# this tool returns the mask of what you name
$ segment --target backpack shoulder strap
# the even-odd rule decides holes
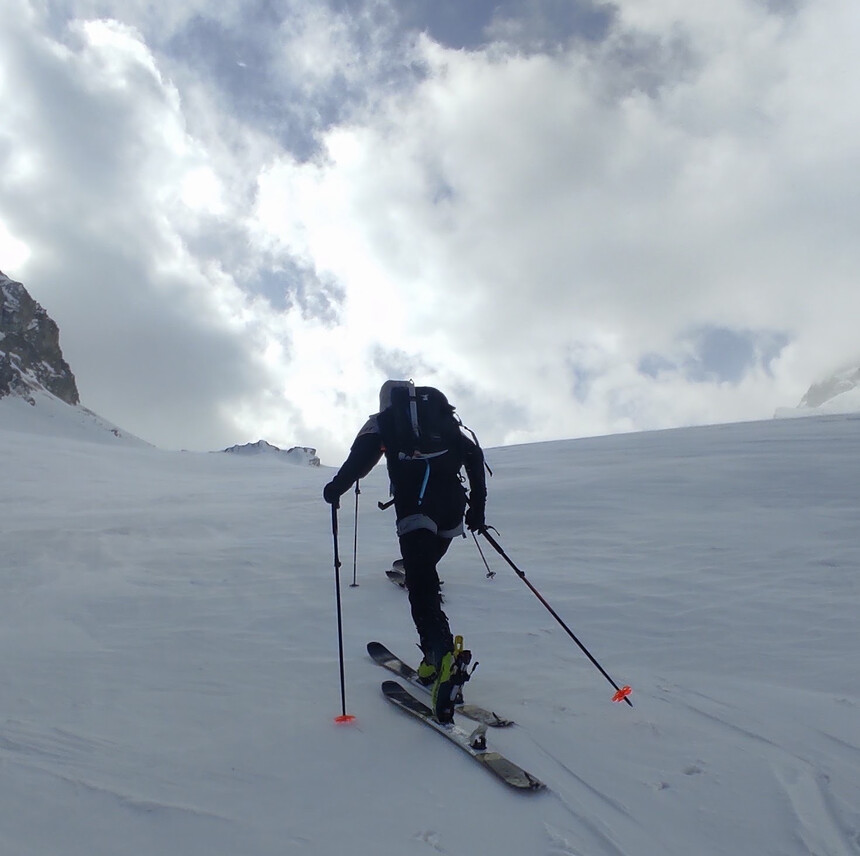
[[[400,452],[411,453],[418,448],[420,440],[420,430],[419,426],[416,391],[414,385],[411,381],[406,384],[391,389],[391,411],[393,416],[395,444]]]

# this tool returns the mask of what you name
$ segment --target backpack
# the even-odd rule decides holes
[[[460,473],[463,463],[463,436],[460,422],[453,407],[442,392],[435,388],[415,385],[410,381],[392,383],[387,392],[390,396],[390,404],[378,415],[395,496],[400,492],[405,499],[408,495],[420,507],[424,505],[425,495],[429,484],[456,486],[457,497],[462,491]]]
[[[455,415],[455,409],[440,390],[432,387],[416,387],[410,382],[406,385],[396,387],[391,390],[391,406],[394,424],[394,445],[397,452],[407,457],[427,458],[453,451],[459,458],[460,448],[460,424]]]

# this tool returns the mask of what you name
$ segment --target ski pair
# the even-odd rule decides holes
[[[431,693],[431,687],[422,683],[416,670],[392,653],[389,649],[379,642],[368,642],[367,647],[368,653],[374,661],[424,693]],[[473,704],[461,704],[456,706],[455,711],[461,715],[490,727],[505,727],[514,724],[513,720],[502,717],[494,712]]]
[[[382,691],[386,698],[396,706],[447,738],[510,787],[526,791],[535,791],[545,788],[544,783],[521,767],[499,753],[488,749],[486,739],[487,724],[480,724],[471,732],[462,728],[457,722],[441,723],[435,718],[431,709],[395,681],[388,680],[382,683]]]

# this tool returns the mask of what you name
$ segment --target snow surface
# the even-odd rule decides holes
[[[32,403],[17,393],[0,397],[0,431],[22,433],[30,437],[49,437],[80,440],[113,445],[150,446],[150,444],[120,428],[82,405],[70,405],[43,389],[37,380],[26,394]]]
[[[490,731],[490,743],[546,782],[550,790],[535,795],[512,792],[439,736],[385,703],[378,686],[389,675],[368,659],[364,644],[375,637],[408,657],[416,652],[405,595],[383,576],[396,552],[391,513],[375,508],[388,491],[383,469],[362,483],[356,589],[351,583],[354,495],[346,494],[340,514],[347,706],[356,724],[334,725],[340,708],[330,510],[319,498],[331,468],[284,467],[270,458],[166,452],[140,444],[103,442],[103,430],[54,413],[50,431],[25,431],[4,407],[0,412],[0,520],[0,853],[15,856],[201,856],[495,854],[565,856],[848,856],[860,853],[860,418],[842,416],[667,431],[491,450],[490,518],[508,552],[618,683],[632,684],[634,709],[610,701],[613,690],[512,571],[486,549],[497,576],[488,580],[471,540],[456,543],[442,565],[449,616],[481,662],[466,697],[518,720],[512,729]]]

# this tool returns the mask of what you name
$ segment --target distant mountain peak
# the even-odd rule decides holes
[[[297,446],[284,450],[261,439],[255,443],[250,443],[242,445],[237,445],[224,449],[223,452],[233,454],[248,456],[269,455],[294,463],[312,466],[320,466],[320,460],[317,456],[315,448]]]
[[[58,326],[48,315],[44,308],[31,297],[23,285],[0,272],[0,398],[9,395],[17,395],[34,404],[33,393],[44,390],[70,405],[79,405],[79,396],[74,376],[61,351]]]
[[[797,407],[791,408],[781,407],[776,409],[774,416],[778,418],[789,418],[818,415],[849,414],[860,412],[860,366],[855,364],[837,371],[826,378],[812,384],[801,399]]]
[[[799,408],[817,408],[836,398],[852,391],[860,386],[860,367],[853,366],[836,372],[825,380],[813,383],[800,401]]]

